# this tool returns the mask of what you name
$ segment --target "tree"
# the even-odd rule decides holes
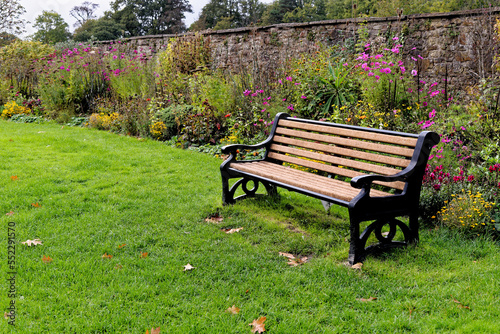
[[[33,39],[41,42],[47,44],[54,44],[58,42],[63,42],[69,39],[70,35],[71,36],[68,30],[68,25],[61,16],[61,15],[54,11],[43,11],[35,20],[34,28],[38,31],[33,35]]]
[[[0,32],[4,32],[14,34],[19,34],[25,31],[24,27],[26,22],[21,17],[26,11],[24,7],[16,0],[0,0]]]
[[[77,21],[74,25],[75,27],[79,27],[81,26],[87,21],[91,19],[95,19],[96,18],[95,11],[99,6],[98,4],[92,3],[88,1],[84,1],[80,6],[76,6],[70,11],[70,15],[76,19]]]
[[[2,47],[10,44],[14,42],[19,39],[14,35],[6,32],[0,32],[0,47]]]
[[[307,0],[303,3],[302,7],[298,7],[293,10],[286,13],[283,18],[283,22],[304,22],[319,21],[327,19],[326,14],[326,5],[325,0]]]
[[[135,35],[155,34],[174,34],[184,32],[186,27],[183,21],[186,12],[192,12],[192,7],[187,0],[154,0],[150,1],[138,0],[116,0],[110,4],[112,8],[120,19],[126,18],[129,23],[137,24],[137,31],[133,31]]]
[[[85,42],[94,39],[99,41],[110,40],[115,40],[123,37],[123,26],[112,19],[108,17],[104,16],[96,20],[90,19],[84,22],[84,24],[75,30],[73,37],[74,40],[80,42]]]
[[[200,30],[209,28],[220,29],[234,28],[248,26],[259,21],[264,10],[264,5],[258,0],[211,0],[208,4],[204,6],[198,20],[192,25],[191,30]]]

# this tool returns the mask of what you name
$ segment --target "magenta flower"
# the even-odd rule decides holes
[[[288,81],[292,81],[292,77],[291,76],[287,76],[289,77],[286,77],[287,82]]]
[[[303,95],[300,97],[303,99],[307,99],[307,97]]]
[[[414,76],[418,75],[417,74],[417,69],[416,71],[415,69],[411,71],[411,74]]]
[[[292,104],[288,106],[287,109],[291,110],[292,112],[294,109],[294,108]]]

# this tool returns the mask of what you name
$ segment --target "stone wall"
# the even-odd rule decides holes
[[[250,27],[218,31],[203,31],[204,38],[210,41],[213,62],[211,67],[235,70],[250,65],[254,71],[271,70],[290,57],[315,52],[319,42],[328,45],[352,43],[359,35],[360,29],[366,29],[369,42],[373,45],[379,45],[396,35],[404,37],[406,58],[422,56],[419,65],[426,78],[438,80],[447,77],[451,85],[474,82],[491,73],[493,56],[496,51],[496,44],[494,24],[500,12],[500,6],[494,8],[446,13],[436,13],[395,17],[346,19],[304,23],[282,24],[260,27]],[[126,40],[129,47],[142,49],[148,52],[156,52],[164,48],[174,37],[187,38],[193,34],[163,35],[132,37]]]

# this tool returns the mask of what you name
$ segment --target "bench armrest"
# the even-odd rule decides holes
[[[363,188],[370,187],[374,181],[389,182],[398,182],[396,181],[406,182],[408,179],[408,170],[406,173],[403,171],[393,175],[387,176],[376,174],[363,175],[357,176],[351,179],[350,183],[352,187],[360,189]]]
[[[231,154],[231,152],[234,156],[237,150],[257,150],[266,147],[269,141],[269,139],[262,142],[260,143],[255,145],[235,144],[225,146],[221,148],[221,152],[224,154]]]

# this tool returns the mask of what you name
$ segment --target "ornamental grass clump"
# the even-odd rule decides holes
[[[486,201],[483,197],[481,193],[473,193],[469,191],[462,190],[462,193],[457,195],[452,195],[452,198],[449,202],[445,200],[445,205],[438,213],[438,218],[444,226],[454,229],[458,229],[471,234],[471,235],[486,234],[490,234],[497,231],[495,227],[495,220],[491,218],[496,203]]]

